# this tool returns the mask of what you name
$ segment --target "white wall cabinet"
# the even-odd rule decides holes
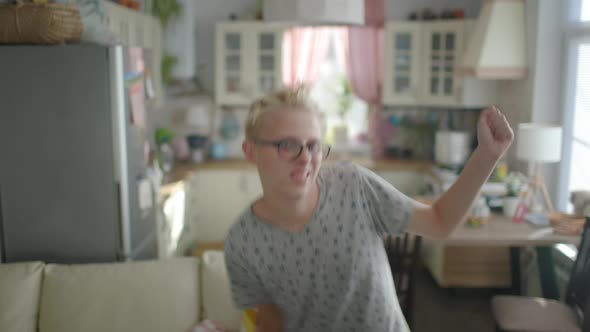
[[[282,86],[282,35],[285,29],[281,26],[265,23],[249,22],[225,23],[219,23],[216,27],[216,104],[221,105],[242,106],[249,105],[253,99],[276,89]]]
[[[186,194],[185,203],[185,216],[184,220],[185,228],[181,240],[181,247],[185,247],[194,241],[205,242],[222,241],[225,237],[228,230],[238,217],[255,199],[261,195],[262,191],[257,172],[254,168],[242,169],[244,170],[222,169],[199,170],[186,182],[185,187]]]
[[[156,17],[140,13],[109,1],[104,1],[105,16],[103,18],[103,23],[108,30],[113,33],[118,42],[126,46],[139,47],[152,50],[156,50],[161,54],[162,42],[162,28],[160,22]]]
[[[253,166],[248,168],[224,169],[204,169],[196,171],[184,184],[184,216],[183,220],[184,230],[179,245],[179,253],[183,251],[194,242],[207,242],[222,241],[231,226],[239,215],[253,202],[262,195],[262,188],[257,171]],[[425,189],[431,187],[434,179],[420,171],[386,170],[377,173],[393,185],[399,190],[410,197],[423,193]]]
[[[440,22],[424,24],[423,44],[424,56],[423,61],[425,73],[421,91],[422,100],[429,104],[452,104],[460,102],[457,97],[459,94],[461,86],[461,79],[454,76],[455,63],[460,59],[463,48],[465,32],[465,25],[464,21],[459,21],[455,22]]]
[[[384,43],[386,64],[385,65],[386,77],[383,84],[384,90],[383,97],[385,104],[396,104],[401,105],[418,103],[420,95],[419,87],[421,62],[420,55],[422,37],[422,24],[418,22],[401,22],[397,23],[389,23],[386,27],[386,38]]]
[[[482,107],[494,103],[496,98],[496,81],[488,81],[462,78],[455,75],[455,68],[461,61],[466,45],[469,29],[473,24],[473,20],[453,20],[451,21],[423,22],[389,22],[386,27],[385,48],[385,78],[383,96],[383,102],[388,105],[412,105],[435,106],[464,107]]]

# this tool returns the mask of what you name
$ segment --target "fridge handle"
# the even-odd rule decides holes
[[[0,263],[2,263],[6,262],[6,245],[4,227],[4,218],[2,206],[2,187],[0,183]]]
[[[121,221],[118,226],[119,227],[118,232],[120,234],[118,246],[116,252],[116,261],[125,261],[125,255],[123,247],[123,233]],[[118,220],[122,221],[121,197],[121,186],[119,182],[116,182],[115,185],[116,208]]]

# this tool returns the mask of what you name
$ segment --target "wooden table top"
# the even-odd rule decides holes
[[[538,246],[558,244],[571,244],[578,245],[581,239],[580,235],[575,236],[556,234],[550,226],[544,227],[536,227],[527,222],[521,223],[515,223],[509,218],[503,215],[493,213],[490,218],[487,224],[478,228],[472,227],[466,224],[458,227],[450,237],[440,243],[447,245],[475,246],[479,245],[486,246]]]

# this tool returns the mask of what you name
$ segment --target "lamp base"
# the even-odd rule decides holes
[[[554,207],[549,196],[548,191],[541,173],[541,168],[540,163],[536,162],[535,167],[533,180],[529,182],[528,189],[521,197],[524,203],[530,211],[532,209],[539,191],[542,193],[543,199],[547,212],[551,213],[555,213]]]

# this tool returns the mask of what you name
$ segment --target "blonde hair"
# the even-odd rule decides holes
[[[283,111],[306,111],[321,115],[316,106],[309,97],[309,90],[305,85],[300,85],[293,88],[285,88],[256,99],[250,106],[245,125],[245,133],[247,139],[254,139],[259,128],[262,116],[268,112],[280,110]]]

